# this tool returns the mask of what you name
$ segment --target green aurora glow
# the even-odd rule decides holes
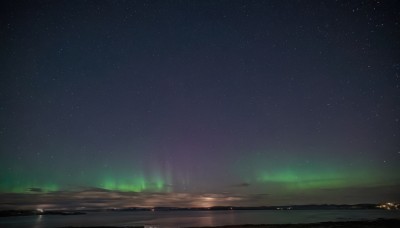
[[[286,159],[272,159],[263,155],[258,155],[242,160],[238,175],[247,183],[262,185],[265,191],[274,191],[278,193],[282,191],[286,192],[307,191],[326,189],[343,189],[355,187],[368,187],[384,185],[391,182],[397,183],[396,170],[392,169],[379,169],[376,165],[372,163],[368,166],[364,165],[369,163],[361,159],[359,163],[349,164],[342,158],[328,157],[324,158],[316,156],[310,161],[293,157],[286,157]],[[283,158],[286,155],[282,152]]]
[[[31,173],[15,175],[4,173],[0,175],[0,192],[21,193],[49,192],[82,186],[101,188],[107,190],[129,192],[137,192],[152,191],[157,192],[170,191],[166,186],[166,182],[162,175],[135,175],[128,172],[116,172],[112,174],[94,174],[84,177],[78,177],[74,178],[63,175],[48,175],[48,176]],[[56,178],[58,176],[64,178],[60,180]]]
[[[114,178],[108,177],[103,180],[102,181],[97,187],[100,187],[108,190],[112,190],[132,192],[141,192],[150,190],[158,192],[163,191],[165,186],[165,182],[160,177],[156,178],[152,178],[148,179],[141,176],[142,177],[122,178]]]

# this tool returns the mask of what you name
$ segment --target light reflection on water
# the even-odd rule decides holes
[[[313,210],[290,210],[288,211],[161,211],[151,212],[147,211],[135,212],[93,212],[83,215],[68,215],[70,216],[58,215],[28,216],[14,217],[6,217],[0,218],[0,227],[32,227],[36,228],[49,227],[76,226],[132,226],[159,227],[176,227],[199,226],[214,226],[227,225],[250,224],[268,224],[291,223],[306,223],[332,221],[367,220],[382,218],[395,218],[400,219],[400,211],[372,210],[323,210],[319,211]]]
[[[35,223],[33,227],[34,228],[40,228],[42,225],[41,226],[42,222],[41,222],[43,218],[43,215],[39,215],[34,217],[36,217],[36,219]]]

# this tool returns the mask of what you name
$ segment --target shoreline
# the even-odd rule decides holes
[[[309,227],[316,228],[333,228],[346,227],[369,228],[376,227],[380,228],[384,228],[388,227],[391,228],[395,228],[400,227],[400,219],[375,219],[377,220],[355,221],[351,221],[329,222],[307,223],[289,224],[254,224],[232,225],[219,226],[207,227],[210,228],[243,228],[241,227],[250,228],[287,228],[285,227],[294,228],[305,228]],[[207,228],[205,227],[184,227],[187,228]]]
[[[396,228],[400,227],[400,219],[378,219],[374,220],[352,221],[328,222],[309,223],[287,224],[248,224],[234,225],[212,226],[198,226],[182,227],[185,228],[288,228],[306,228],[310,227],[315,228],[339,228],[343,227],[366,228],[371,228],[375,227],[382,228]],[[157,228],[161,228],[164,226],[152,225],[146,225],[144,226],[66,226],[61,228],[147,228],[152,227]]]

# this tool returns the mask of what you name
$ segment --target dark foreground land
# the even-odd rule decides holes
[[[265,224],[258,224],[260,225],[253,224],[238,225],[218,226],[212,228],[309,228],[307,227],[316,228],[339,228],[343,227],[362,228],[387,228],[385,227],[394,228],[400,228],[400,220],[394,219],[377,219],[379,220],[365,221],[359,221],[337,222],[327,222],[304,224],[273,224],[269,225]],[[148,226],[139,226],[131,227],[133,226],[122,226],[125,228],[144,228]],[[88,228],[119,228],[113,226],[109,227],[103,226],[98,227],[85,227]],[[162,226],[153,225],[150,227],[159,227],[161,228]],[[206,228],[206,227],[190,227],[193,228]],[[78,228],[77,226],[73,228]],[[207,227],[207,228],[211,228],[212,227]],[[68,227],[71,228],[73,227]]]
[[[248,224],[244,225],[222,226],[218,226],[215,228],[243,228],[241,227],[250,228],[306,228],[310,227],[313,228],[338,228],[343,227],[366,228],[370,228],[374,227],[383,228],[389,227],[390,228],[400,228],[400,220],[394,219],[378,219],[380,220],[366,221],[359,221],[337,222],[323,222],[319,223],[301,224],[286,224],[256,225]]]

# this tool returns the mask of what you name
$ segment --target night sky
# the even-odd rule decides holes
[[[322,203],[374,203],[400,200],[400,5],[398,1],[175,1],[9,1],[1,4],[0,21],[0,208],[79,208],[143,206],[205,206],[223,205],[246,206]]]

